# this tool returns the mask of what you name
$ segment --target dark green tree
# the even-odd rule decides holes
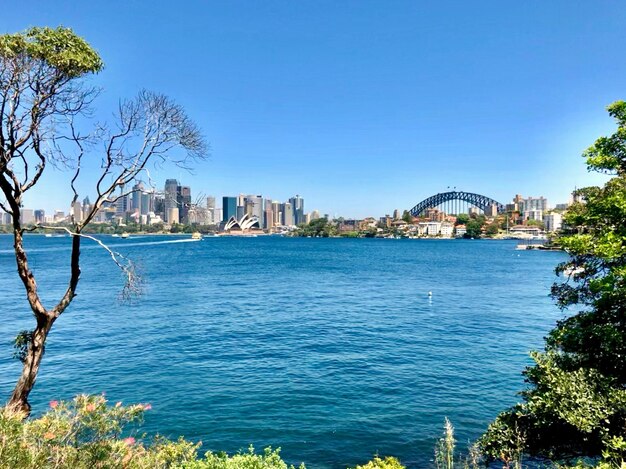
[[[462,213],[462,214],[457,215],[456,224],[455,222],[456,225],[467,224],[467,223],[470,219],[469,215],[467,214]]]
[[[569,460],[579,457],[587,457],[601,460],[598,467],[621,467],[626,453],[626,163],[626,102],[620,101],[608,106],[608,113],[617,120],[618,129],[612,136],[599,138],[584,154],[589,169],[614,176],[602,187],[590,187],[578,191],[578,200],[564,217],[570,233],[562,235],[558,241],[570,253],[570,259],[557,267],[560,280],[552,286],[552,294],[561,309],[574,308],[575,314],[560,321],[547,337],[545,351],[532,353],[535,364],[524,371],[529,387],[522,395],[523,402],[500,414],[482,438],[481,444],[485,452],[492,457],[505,459],[517,451],[511,443],[516,435],[523,435],[522,449],[525,453],[554,460]]]

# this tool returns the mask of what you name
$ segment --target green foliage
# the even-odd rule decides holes
[[[375,456],[374,459],[363,465],[357,465],[355,469],[405,469],[405,466],[402,465],[399,460],[393,457],[386,457],[382,460],[379,456]]]
[[[280,458],[279,450],[266,449],[263,454],[256,454],[251,446],[248,452],[230,456],[225,454],[208,452],[202,459],[197,454],[200,445],[183,440],[171,441],[159,436],[149,442],[135,434],[128,426],[140,422],[145,411],[150,409],[149,405],[122,406],[120,402],[110,407],[103,396],[90,396],[82,395],[69,402],[51,402],[49,411],[37,419],[23,421],[23,415],[13,412],[6,408],[0,410],[0,467],[15,469],[47,468],[68,469],[89,469],[93,468],[110,469],[124,468],[129,469],[187,468],[194,469],[288,469],[287,464]]]
[[[14,349],[13,358],[20,360],[22,363],[25,360],[29,345],[31,343],[33,332],[29,330],[22,330],[16,337],[14,341]]]
[[[248,452],[243,452],[229,457],[227,454],[222,452],[218,453],[206,452],[204,459],[189,462],[184,465],[184,469],[286,469],[293,468],[293,466],[288,466],[281,458],[279,449],[273,450],[267,447],[262,454],[256,454],[253,447],[250,446]],[[299,468],[304,469],[303,463]]]
[[[485,230],[485,234],[489,236],[493,236],[498,234],[500,230],[500,224],[496,221],[494,221],[487,226]]]
[[[318,218],[320,219],[313,220],[308,224],[301,227],[293,233],[294,236],[309,237],[324,237],[335,236],[337,233],[337,228],[335,224],[330,222],[325,218]]]
[[[485,220],[475,219],[470,219],[466,224],[466,232],[464,235],[465,238],[479,238],[482,233],[482,228]]]
[[[468,223],[470,219],[469,215],[467,214],[462,214],[464,213],[457,215],[455,225],[459,225],[463,224],[464,225]]]
[[[406,210],[403,212],[402,219],[402,220],[409,224],[410,224],[413,222],[413,218],[410,213],[410,212]]]
[[[96,51],[92,49],[87,42],[68,28],[59,27],[55,29],[46,27],[42,28],[35,27],[29,29],[22,33],[0,35],[0,58],[7,60],[19,60],[25,58],[38,61],[51,68],[68,78],[76,78],[89,73],[95,73],[103,69],[103,63]]]
[[[523,452],[556,460],[572,460],[578,458],[601,459],[599,467],[621,467],[626,457],[626,446],[623,439],[626,429],[626,300],[626,103],[619,101],[608,107],[609,113],[618,120],[618,129],[612,136],[599,138],[584,154],[589,169],[615,175],[602,187],[590,187],[578,191],[579,201],[570,208],[564,218],[568,231],[556,240],[570,255],[570,259],[556,268],[563,278],[552,286],[552,294],[561,309],[576,306],[575,314],[560,321],[546,338],[546,352],[532,354],[536,364],[524,371],[530,388],[522,393],[523,402],[499,415],[481,440],[481,447],[489,457],[502,459],[502,452],[511,453],[517,449],[511,437],[517,431],[525,436]],[[576,467],[587,467],[583,459]]]

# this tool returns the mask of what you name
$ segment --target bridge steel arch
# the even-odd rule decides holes
[[[463,201],[472,205],[484,211],[486,210],[486,208],[495,204],[497,207],[498,214],[505,211],[505,206],[493,199],[483,195],[460,191],[451,191],[449,192],[439,193],[425,199],[416,205],[410,210],[410,214],[415,217],[419,216],[429,208],[433,208],[450,201],[457,200]]]

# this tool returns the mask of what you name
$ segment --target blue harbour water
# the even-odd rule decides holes
[[[560,252],[515,251],[515,242],[478,240],[428,240],[245,238],[209,238],[199,242],[179,242],[185,238],[166,236],[138,236],[130,239],[106,238],[110,244],[139,263],[145,283],[144,295],[127,306],[117,302],[123,279],[106,252],[86,240],[83,252],[83,274],[76,300],[58,320],[50,336],[39,379],[31,398],[35,413],[43,411],[51,399],[68,399],[78,393],[106,393],[110,401],[150,402],[153,408],[146,416],[144,431],[203,441],[203,449],[235,451],[252,444],[259,449],[269,445],[282,448],[282,456],[291,463],[305,462],[310,468],[343,468],[367,461],[374,454],[395,455],[410,467],[428,467],[446,415],[454,424],[460,447],[480,435],[497,412],[517,401],[516,392],[525,386],[520,371],[529,363],[528,350],[542,347],[542,338],[561,315],[548,296],[555,265],[566,257]],[[2,320],[0,324],[0,395],[8,398],[21,364],[12,358],[12,341],[19,330],[31,328],[33,322],[16,273],[10,236],[0,236],[0,274],[2,278]],[[31,235],[26,241],[40,290],[48,305],[61,296],[68,280],[70,239]]]

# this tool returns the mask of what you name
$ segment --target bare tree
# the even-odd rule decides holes
[[[80,277],[80,250],[82,237],[93,240],[107,250],[126,276],[125,292],[130,293],[137,287],[136,277],[132,263],[83,231],[105,204],[111,204],[133,192],[126,189],[143,177],[149,179],[149,166],[159,165],[167,161],[186,168],[192,160],[204,157],[207,147],[199,129],[188,117],[182,108],[165,96],[143,91],[134,99],[120,102],[113,126],[100,126],[95,133],[86,134],[80,130],[97,90],[86,85],[82,77],[102,70],[101,58],[84,40],[68,29],[33,28],[23,33],[0,36],[0,189],[5,200],[0,207],[12,217],[15,255],[18,274],[23,284],[36,324],[33,330],[21,332],[15,342],[24,368],[7,405],[28,415],[30,411],[28,396],[33,388],[44,352],[47,337],[54,323],[74,299]],[[99,173],[95,181],[96,199],[82,220],[72,219],[71,227],[66,228],[72,239],[68,285],[64,294],[55,305],[46,306],[42,303],[23,243],[24,233],[30,229],[24,226],[20,212],[25,194],[36,186],[46,167],[50,165],[61,165],[70,171],[71,207],[78,199],[77,181],[81,178],[85,159],[98,154],[101,163]]]

